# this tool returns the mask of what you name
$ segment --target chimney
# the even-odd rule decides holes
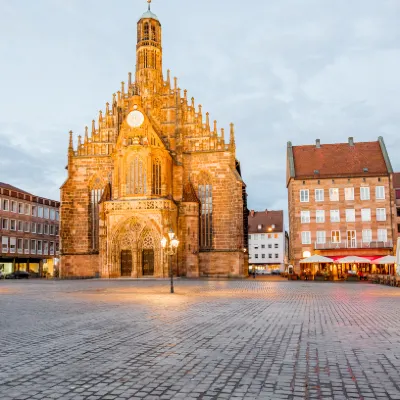
[[[321,139],[316,139],[316,148],[320,148],[321,147],[320,140]]]
[[[353,137],[349,137],[348,140],[349,147],[350,146],[354,146],[354,138]]]
[[[251,217],[254,217],[255,213],[254,209],[253,211],[252,209],[250,212]]]
[[[266,215],[268,215],[268,209],[266,209],[265,212]]]

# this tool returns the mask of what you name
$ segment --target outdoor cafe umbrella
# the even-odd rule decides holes
[[[375,264],[383,265],[384,264],[395,264],[396,262],[396,257],[388,255],[375,260],[372,262]]]
[[[369,259],[361,257],[355,256],[346,256],[348,257],[341,258],[336,260],[336,263],[347,264],[371,264],[371,262]]]
[[[332,263],[333,261],[333,259],[326,257],[318,255],[315,255],[304,259],[299,262],[301,263]]]

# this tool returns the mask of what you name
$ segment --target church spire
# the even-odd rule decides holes
[[[148,4],[148,9],[140,18],[137,25],[136,67],[136,82],[140,87],[144,84],[149,83],[153,85],[161,84],[163,83],[162,74],[162,34],[161,25],[158,18],[151,10],[151,0],[147,0]]]

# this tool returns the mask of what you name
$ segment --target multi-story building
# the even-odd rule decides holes
[[[254,268],[258,269],[275,270],[285,271],[285,265],[287,265],[287,242],[288,238],[284,228],[284,219],[282,210],[276,211],[267,210],[258,212],[251,209],[248,218],[249,259],[249,269],[254,270]]]
[[[61,190],[61,276],[99,276],[106,278],[126,276],[138,278],[146,276],[162,277],[168,276],[169,270],[167,253],[160,243],[172,229],[180,241],[176,257],[172,257],[172,268],[177,275],[190,277],[207,276],[246,276],[248,272],[246,187],[241,176],[240,165],[236,158],[235,131],[232,123],[227,136],[223,130],[218,131],[216,121],[212,123],[208,112],[204,113],[201,105],[196,106],[194,98],[189,98],[186,90],[180,90],[176,78],[171,79],[169,70],[165,78],[163,73],[162,30],[160,20],[149,8],[137,22],[136,71],[134,78],[129,73],[128,80],[106,105],[105,112],[100,112],[98,122],[93,121],[91,131],[87,128],[75,148],[71,132],[68,153],[68,176]]]
[[[393,212],[393,220],[394,224],[393,228],[394,232],[394,237],[399,239],[400,235],[400,173],[393,173],[392,177],[393,193],[393,199],[394,203]]]
[[[0,182],[0,235],[1,239],[0,258],[0,269],[6,274],[18,270],[23,270],[35,273],[41,276],[48,274],[52,275],[57,262],[59,247],[59,202],[36,196],[8,184]]]
[[[357,143],[350,137],[348,143],[330,144],[321,144],[318,139],[315,145],[293,146],[289,141],[287,151],[287,182],[289,206],[290,240],[290,261],[295,265],[295,272],[300,270],[300,260],[314,254],[318,254],[329,257],[335,260],[349,255],[366,257],[372,260],[377,257],[391,254],[393,250],[392,192],[390,179],[393,171],[383,138],[379,136],[378,141]],[[333,265],[333,275],[341,274],[340,265]]]

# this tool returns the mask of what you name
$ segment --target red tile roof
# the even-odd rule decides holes
[[[266,233],[283,232],[284,230],[283,210],[276,211],[272,211],[268,210],[258,212],[253,210],[249,212],[248,221],[248,234],[257,233]],[[271,231],[267,230],[272,227],[272,225],[276,225]],[[261,230],[257,229],[260,224],[261,226]]]
[[[400,189],[400,173],[394,173],[393,176],[393,187],[397,189]]]
[[[330,144],[322,144],[319,149],[315,145],[293,146],[293,151],[295,174],[295,178],[319,178],[361,175],[362,176],[368,176],[387,175],[388,171],[380,145],[378,141],[372,142],[355,142],[352,147],[348,143]],[[363,172],[366,167],[368,172]]]

